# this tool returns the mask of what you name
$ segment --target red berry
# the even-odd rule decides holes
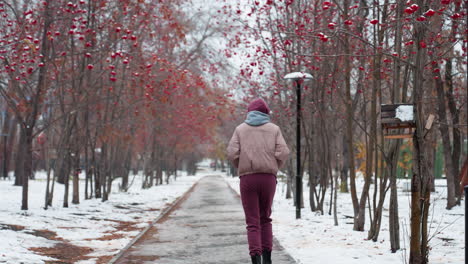
[[[462,16],[458,13],[456,13],[450,17],[452,17],[452,19],[457,19],[461,17]]]
[[[412,4],[410,7],[413,11],[414,12],[418,10],[419,8],[420,7],[416,4]]]
[[[408,7],[403,11],[408,14],[412,14],[414,12],[412,8]]]
[[[436,12],[434,10],[430,9],[428,10],[423,14],[427,17],[433,16]]]
[[[416,19],[416,20],[421,22],[426,20],[426,17],[422,16],[421,16],[417,18]]]

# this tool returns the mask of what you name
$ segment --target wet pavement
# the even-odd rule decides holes
[[[151,228],[114,263],[123,264],[148,264],[152,263],[167,264],[246,264],[251,263],[248,253],[248,248],[244,216],[239,197],[220,176],[208,176],[201,179],[188,195],[168,216],[163,218]],[[294,260],[275,241],[272,256],[273,264],[295,264]]]

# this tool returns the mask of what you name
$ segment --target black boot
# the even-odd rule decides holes
[[[252,264],[261,264],[261,256],[259,255],[254,255],[256,256],[251,256]]]
[[[262,253],[262,260],[263,260],[262,264],[272,264],[271,257],[271,251],[264,250]]]

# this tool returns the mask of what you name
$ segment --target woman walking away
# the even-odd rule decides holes
[[[261,99],[256,99],[250,103],[248,107],[247,120],[236,128],[227,148],[228,156],[237,169],[240,177],[240,186],[241,198],[246,220],[249,249],[251,258],[253,264],[271,264],[272,238],[271,211],[271,207],[276,187],[276,174],[285,162],[289,154],[289,150],[278,126],[270,122],[269,109],[266,103]]]

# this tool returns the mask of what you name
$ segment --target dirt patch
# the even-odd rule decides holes
[[[49,230],[33,230],[26,233],[36,236],[45,238],[51,240],[59,242],[52,247],[33,247],[28,249],[38,254],[56,259],[57,260],[51,261],[45,261],[46,264],[70,264],[80,260],[86,260],[92,257],[85,256],[93,251],[91,248],[77,246],[70,243],[62,238],[57,236],[57,233]]]
[[[20,231],[25,229],[25,227],[20,225],[3,224],[0,224],[0,230],[5,230]]]
[[[114,221],[119,223],[119,225],[115,228],[120,231],[127,232],[140,230],[143,229],[135,226],[137,224],[136,222],[118,221]]]
[[[116,233],[119,232],[125,232],[138,231],[142,229],[143,228],[136,227],[134,226],[138,223],[134,222],[121,221],[108,219],[102,219],[106,221],[110,221],[118,223],[119,224],[115,227],[116,231],[111,231],[105,232],[108,234],[106,235],[98,238],[94,238],[84,239],[90,241],[97,240],[102,241],[106,241],[124,238],[126,236],[125,235],[121,233]]]
[[[96,261],[96,264],[105,264],[109,263],[109,261],[114,257],[112,256],[103,256],[99,257]]]
[[[27,232],[30,234],[59,242],[54,247],[35,247],[28,249],[38,254],[56,259],[53,261],[46,261],[45,264],[71,264],[81,260],[87,260],[96,257],[86,256],[94,250],[88,247],[82,247],[74,245],[57,236],[55,232],[48,230],[35,230]],[[85,239],[89,241],[97,240],[102,241],[107,241],[124,238],[126,235],[116,232],[129,232],[143,229],[135,226],[138,222],[131,222],[108,219],[99,219],[102,220],[118,223],[114,231],[110,231],[105,235],[96,239]],[[101,264],[108,263],[113,256],[102,256],[97,259],[97,264]],[[75,229],[72,227],[62,227],[68,229]]]
[[[117,231],[128,232],[133,231],[140,230],[143,229],[134,226],[139,223],[135,222],[123,221],[118,220],[108,219],[102,219],[100,220],[107,221],[118,223],[118,225],[114,227]],[[116,231],[109,231],[106,233],[113,233]]]
[[[140,264],[146,262],[155,261],[161,258],[158,256],[133,256],[133,255],[127,258],[128,257],[125,257],[122,258],[116,263],[121,264],[119,263],[128,264]]]
[[[111,234],[107,235],[100,237],[96,239],[85,239],[91,241],[93,240],[106,241],[112,240],[119,239],[120,239],[124,237],[126,237],[122,234]]]
[[[84,256],[94,251],[90,248],[86,247],[82,247],[76,246],[66,242],[57,243],[54,247],[34,247],[29,249],[41,255],[50,257],[58,259],[53,261],[45,261],[46,264],[69,264],[74,263],[80,260],[86,260],[92,257]]]
[[[38,237],[42,237],[48,239],[48,240],[63,241],[63,239],[62,238],[57,236],[57,233],[49,230],[44,230],[36,230],[24,232]]]

